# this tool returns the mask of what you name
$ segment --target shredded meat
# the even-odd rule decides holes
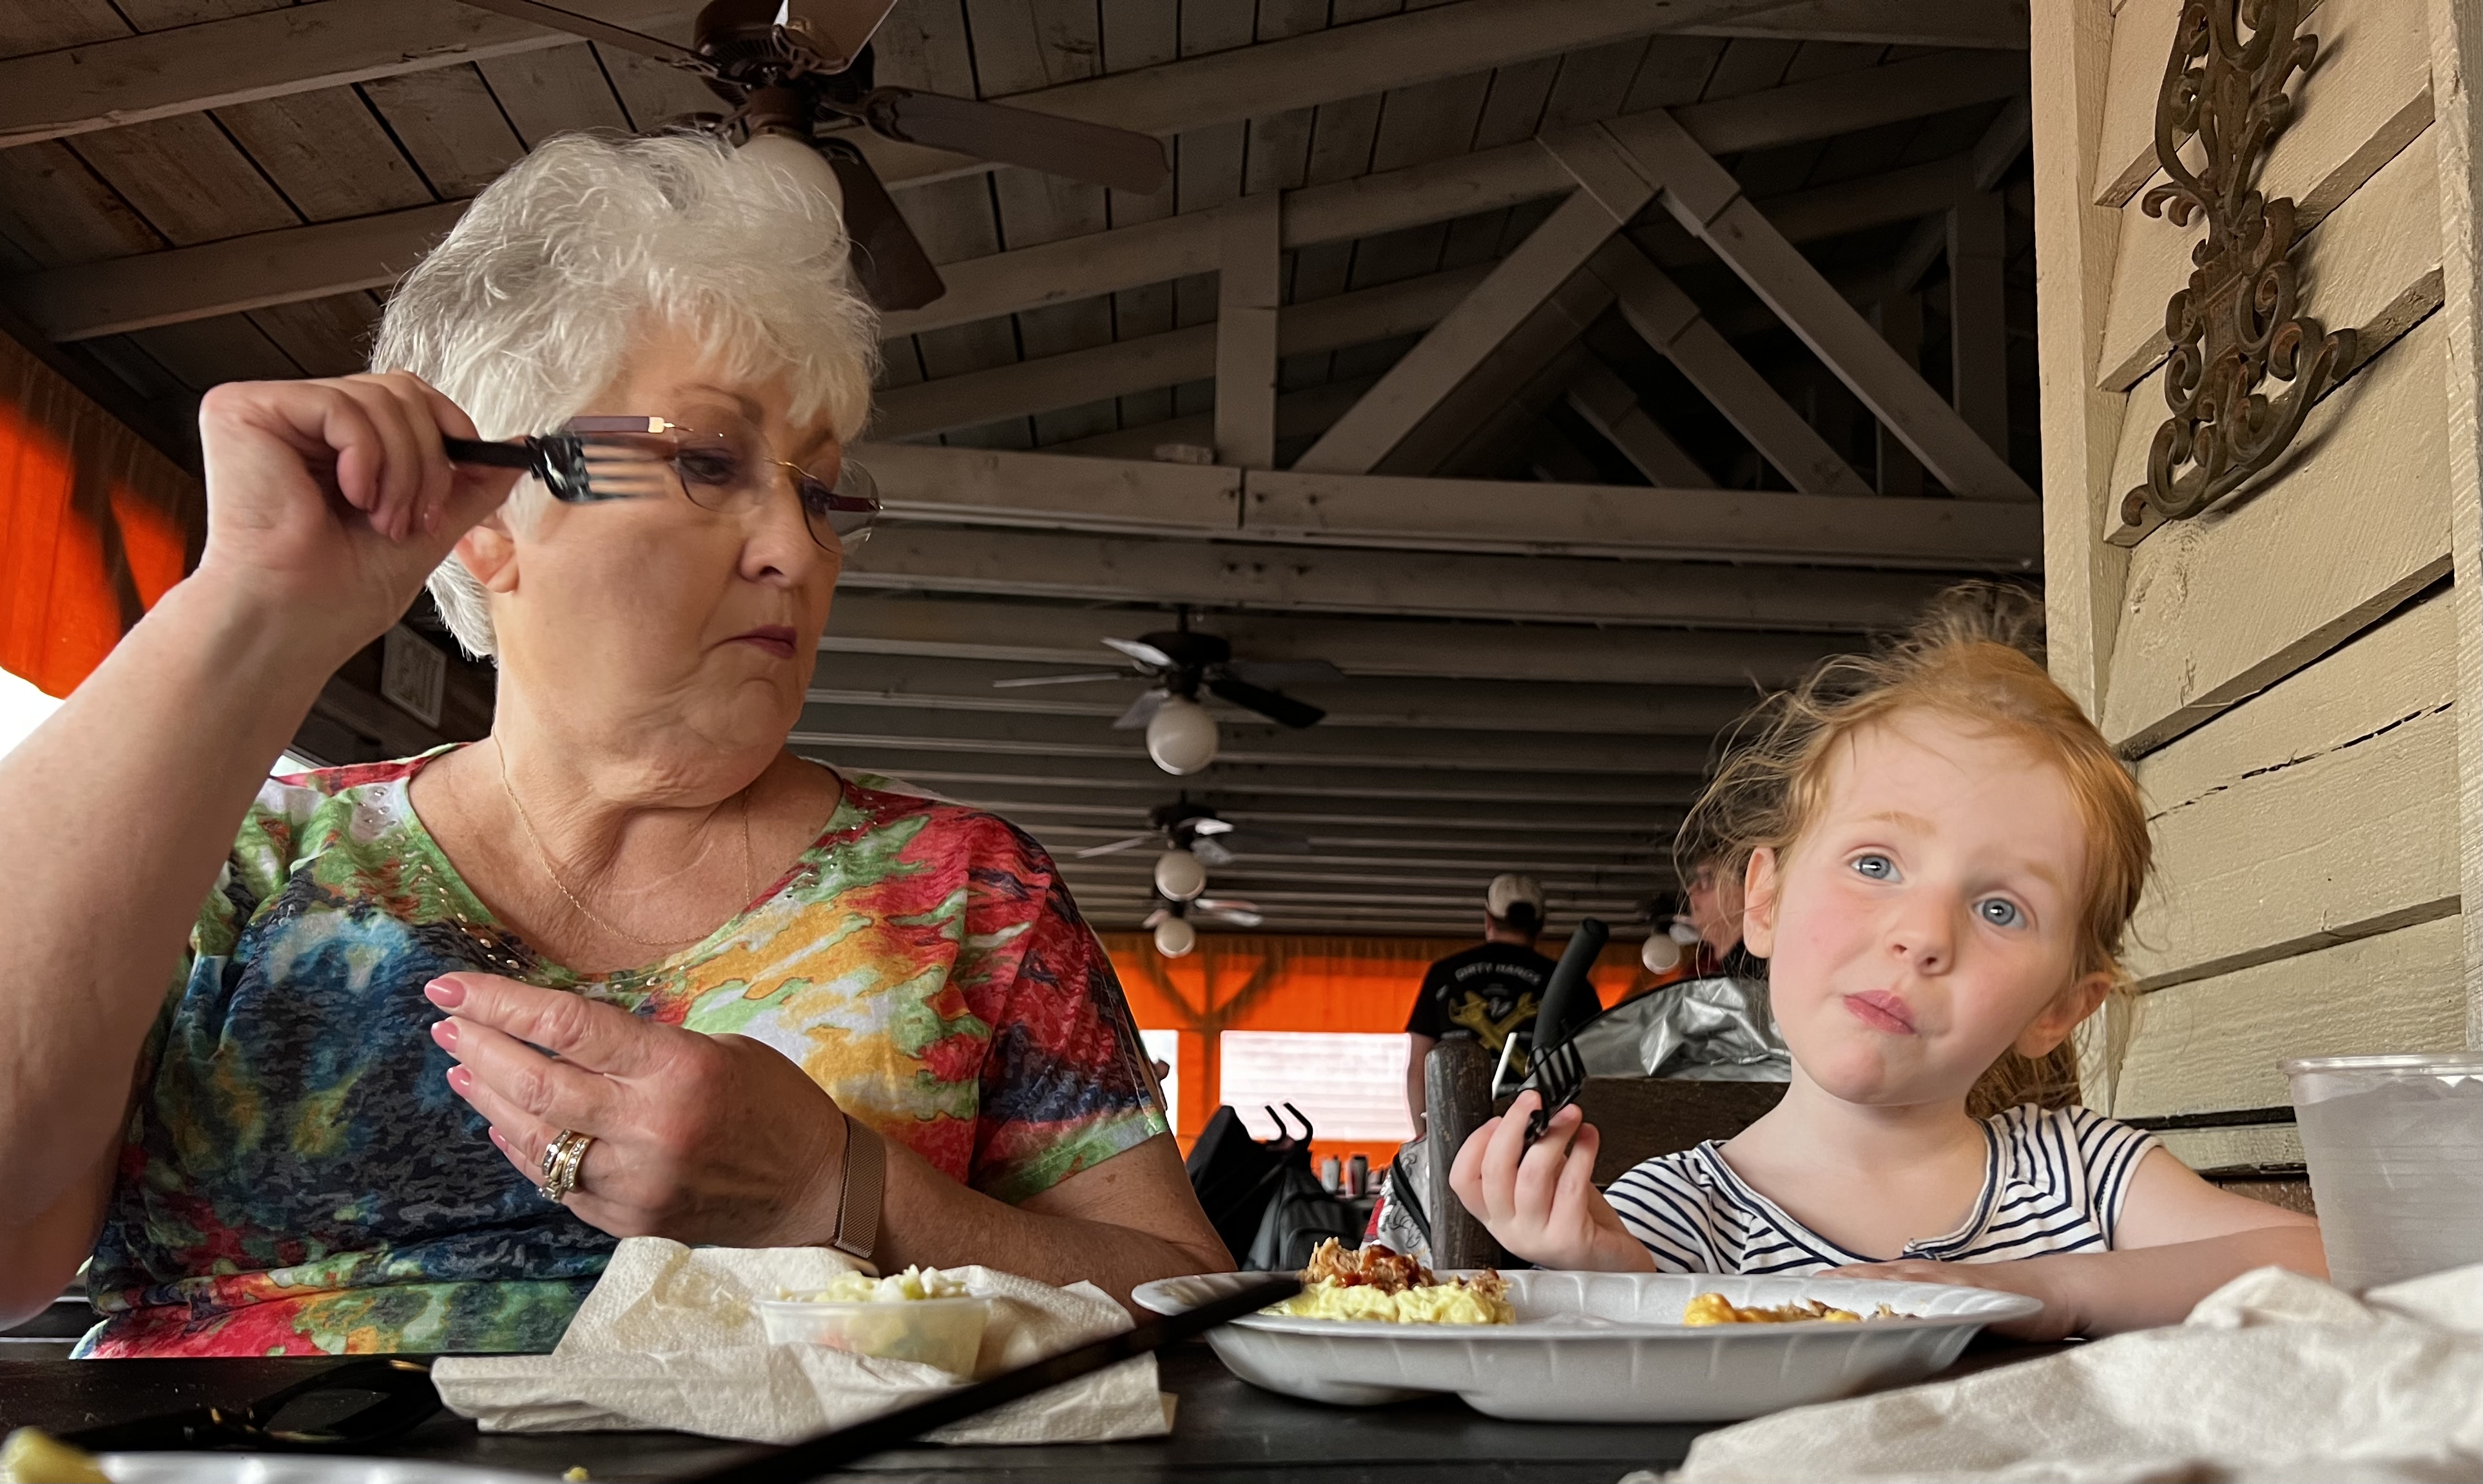
[[[1327,1282],[1342,1286],[1371,1286],[1389,1294],[1437,1285],[1441,1281],[1420,1262],[1376,1241],[1350,1251],[1331,1237],[1317,1247],[1301,1276],[1306,1285]],[[1495,1270],[1485,1270],[1462,1285],[1477,1292],[1495,1298],[1506,1296],[1507,1281]]]

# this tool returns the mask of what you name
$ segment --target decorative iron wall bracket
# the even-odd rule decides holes
[[[2168,300],[2165,396],[2172,414],[2158,430],[2150,450],[2147,482],[2125,494],[2111,543],[2133,546],[2159,523],[2199,515],[2272,464],[2290,443],[2313,403],[2354,359],[2357,336],[2351,329],[2331,332],[2297,309],[2295,204],[2289,197],[2268,201],[2255,184],[2268,146],[2293,112],[2287,83],[2316,55],[2317,38],[2294,36],[2298,0],[2189,0],[2181,14],[2157,102],[2154,151],[2168,179],[2146,194],[2142,209],[2186,227],[2194,215],[2203,220],[2207,234],[2194,249],[2190,283]],[[2181,146],[2195,138],[2203,163],[2194,171],[2181,155]],[[2264,388],[2270,378],[2288,384],[2274,398]]]

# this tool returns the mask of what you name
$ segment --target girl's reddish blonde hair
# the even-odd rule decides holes
[[[2107,972],[2119,998],[2131,994],[2120,958],[2123,937],[2151,867],[2151,840],[2137,785],[2096,726],[2042,667],[2042,612],[2024,591],[2000,584],[1969,582],[1945,592],[1905,636],[1868,655],[1839,655],[1823,662],[1799,687],[1768,697],[1737,729],[1715,777],[1691,811],[1676,844],[1676,861],[1686,865],[1713,860],[1739,879],[1756,849],[1788,850],[1814,815],[1823,796],[1836,743],[1905,711],[1930,711],[2023,743],[2062,771],[2086,828],[2088,855],[2073,977]],[[1969,1094],[1969,1111],[1979,1116],[2022,1102],[2063,1107],[2078,1099],[2077,1052],[2073,1037],[2041,1059],[2005,1051]]]

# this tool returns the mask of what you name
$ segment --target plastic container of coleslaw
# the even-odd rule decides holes
[[[972,1376],[989,1316],[989,1299],[967,1294],[962,1284],[935,1270],[913,1270],[878,1280],[851,1274],[822,1293],[759,1301],[757,1307],[769,1342],[821,1345],[858,1355],[926,1364],[958,1376]]]

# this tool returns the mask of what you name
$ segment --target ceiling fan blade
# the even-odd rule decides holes
[[[1326,714],[1322,709],[1274,691],[1249,684],[1227,674],[1220,673],[1208,678],[1205,683],[1211,692],[1231,702],[1256,712],[1290,728],[1308,728],[1322,720]]]
[[[1143,729],[1169,698],[1169,693],[1161,688],[1142,693],[1113,724],[1113,729]]]
[[[1160,839],[1160,835],[1150,833],[1131,836],[1115,841],[1080,850],[1074,853],[1074,858],[1082,860],[1099,858],[1122,852],[1141,846],[1157,843]]]
[[[883,311],[917,308],[944,295],[946,284],[875,172],[853,146],[837,140],[822,141],[818,147],[834,170],[843,196],[843,209],[853,266],[868,298]]]
[[[842,71],[856,60],[894,6],[896,0],[784,0],[777,22],[822,64],[822,71]]]
[[[1159,906],[1140,924],[1141,930],[1151,930],[1176,915],[1169,908]]]
[[[1223,898],[1201,898],[1192,903],[1192,909],[1242,927],[1254,927],[1262,924],[1266,919],[1254,903],[1239,899]]]
[[[1332,663],[1322,659],[1293,661],[1263,661],[1234,660],[1223,667],[1227,673],[1247,683],[1271,689],[1289,685],[1328,683],[1346,680],[1345,673]]]
[[[1230,854],[1238,856],[1308,855],[1313,853],[1309,840],[1304,837],[1255,829],[1243,829],[1221,837],[1218,843]]]
[[[1161,142],[1146,134],[995,104],[892,87],[875,90],[863,99],[866,119],[874,130],[893,139],[1147,195],[1160,189],[1170,172]]]
[[[1204,864],[1215,867],[1229,866],[1236,863],[1238,858],[1224,844],[1220,836],[1200,836],[1194,838],[1189,848],[1191,853]]]
[[[1170,670],[1178,668],[1178,662],[1166,651],[1143,641],[1106,637],[1101,642],[1145,666],[1156,669]]]
[[[991,683],[994,688],[1005,689],[1133,679],[1129,673],[1115,671],[994,679]]]
[[[712,62],[690,48],[604,22],[594,17],[532,0],[465,0],[468,4],[514,18],[625,49],[706,77],[718,76],[718,69]]]

